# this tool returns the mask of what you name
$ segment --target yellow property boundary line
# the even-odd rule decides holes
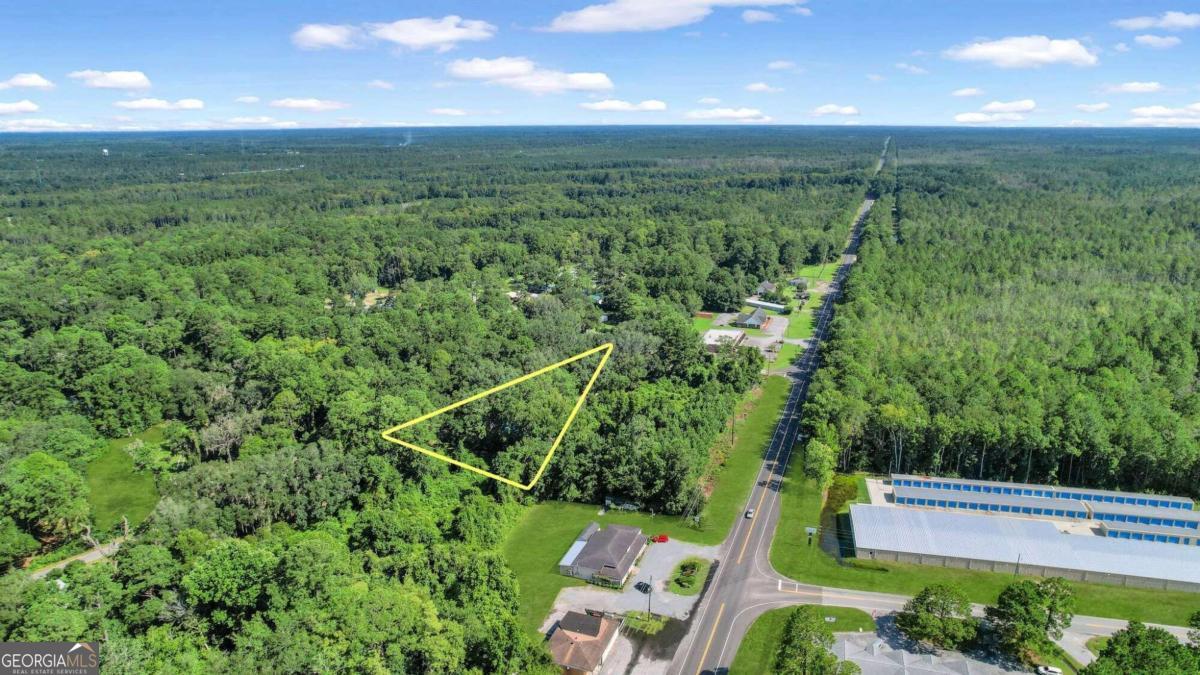
[[[465,469],[472,471],[517,488],[528,491],[538,482],[582,406],[591,389],[612,353],[614,347],[614,343],[606,343],[599,346],[522,376],[439,409],[385,430],[380,435],[386,440]],[[581,393],[562,428],[559,432],[533,478],[528,484],[523,484],[401,439],[394,437],[394,433],[531,379],[588,357],[603,351],[603,356]]]

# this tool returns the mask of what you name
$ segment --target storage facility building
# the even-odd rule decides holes
[[[899,474],[892,474],[891,478],[893,486],[915,487],[958,491],[1078,500],[1090,503],[1121,504],[1179,509],[1190,511],[1194,508],[1191,498],[1080,488],[953,478],[941,478]]]
[[[989,493],[970,493],[908,487],[893,487],[896,505],[965,510],[1060,519],[1083,520],[1089,518],[1089,512],[1084,503],[1076,500],[1030,497]]]
[[[862,504],[850,506],[856,555],[860,558],[1041,576],[1059,576],[1072,580],[1112,584],[1131,587],[1200,592],[1200,546],[1184,546],[1146,542],[1133,543],[1110,537],[1062,533],[1053,523],[1034,519]]]

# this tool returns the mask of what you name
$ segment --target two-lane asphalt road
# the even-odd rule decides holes
[[[676,654],[670,672],[684,674],[722,671],[731,663],[730,642],[734,651],[749,624],[763,611],[795,600],[779,600],[781,578],[771,569],[766,555],[779,518],[779,492],[792,450],[798,439],[801,410],[813,375],[820,364],[821,344],[826,339],[835,308],[850,269],[855,261],[863,224],[875,200],[866,198],[855,216],[849,238],[829,292],[817,314],[813,336],[797,367],[789,375],[793,382],[745,509],[753,509],[753,516],[738,519],[723,544],[715,573],[692,627]]]

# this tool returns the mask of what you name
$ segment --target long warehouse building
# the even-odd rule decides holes
[[[891,474],[893,486],[898,486],[1023,496],[1078,500],[1091,503],[1124,504],[1179,509],[1187,511],[1193,510],[1193,499],[1182,497],[1093,489],[968,479],[920,476],[903,474]]]
[[[1111,584],[1130,587],[1200,592],[1200,546],[1183,546],[1142,543],[1135,544],[1115,538],[1063,533],[1053,523],[1037,519],[861,504],[851,505],[854,544],[857,558],[1041,576],[1060,576],[1071,580]]]

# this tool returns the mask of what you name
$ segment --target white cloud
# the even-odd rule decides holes
[[[0,90],[15,88],[32,88],[44,90],[53,89],[55,85],[50,81],[36,73],[18,73],[6,80],[0,82]]]
[[[1130,110],[1134,117],[1124,123],[1131,126],[1167,127],[1200,127],[1200,101],[1184,107],[1174,108],[1158,105],[1137,107]]]
[[[446,116],[464,116],[468,114],[467,111],[456,108],[441,107],[428,110],[430,114]]]
[[[304,24],[292,34],[291,40],[294,45],[302,49],[315,50],[330,48],[341,49],[351,49],[357,47],[361,31],[354,26],[348,25],[320,24]]]
[[[1173,36],[1162,36],[1147,34],[1135,36],[1134,41],[1140,45],[1156,49],[1166,49],[1178,46],[1182,42],[1180,38]]]
[[[294,128],[300,125],[294,121],[284,121],[268,116],[241,116],[227,119],[227,124],[240,127],[251,126],[259,126],[273,128]]]
[[[1061,126],[1072,127],[1079,127],[1083,128],[1092,127],[1098,127],[1103,126],[1099,123],[1088,120],[1073,119]]]
[[[375,89],[388,90],[393,90],[396,86],[391,82],[379,79],[368,81],[367,87]]]
[[[1200,27],[1200,13],[1187,13],[1176,11],[1168,11],[1156,17],[1152,16],[1143,16],[1113,21],[1112,25],[1125,30],[1143,30],[1154,28],[1169,30],[1181,30]]]
[[[929,71],[921,67],[903,62],[895,63],[895,68],[907,73],[915,75],[926,75]]]
[[[74,131],[89,130],[95,127],[90,124],[77,124],[42,118],[23,118],[12,120],[0,120],[0,131],[23,132],[68,131]]]
[[[9,114],[21,114],[39,111],[39,106],[32,101],[26,99],[10,103],[0,102],[0,114],[6,115]]]
[[[995,113],[1019,113],[1030,112],[1036,109],[1036,102],[1031,99],[1024,99],[1008,102],[994,101],[985,105],[980,109],[984,112]]]
[[[1138,81],[1132,81],[1113,85],[1106,85],[1105,91],[1113,93],[1150,93],[1162,91],[1163,87],[1159,82],[1153,81],[1146,82]]]
[[[667,109],[667,104],[663,101],[651,99],[644,100],[638,103],[615,99],[607,99],[599,101],[581,103],[580,108],[597,111],[628,112],[662,111]]]
[[[437,19],[426,17],[401,20],[388,23],[373,23],[366,26],[371,36],[414,50],[435,49],[440,52],[452,49],[460,42],[487,40],[494,36],[497,30],[495,26],[485,21],[477,20],[468,20],[456,15],[450,15]]]
[[[991,41],[982,41],[954,47],[944,52],[944,56],[953,60],[983,62],[1002,68],[1035,68],[1052,64],[1068,64],[1078,66],[1091,66],[1099,62],[1097,56],[1076,39],[1052,39],[1043,35],[1008,37]]]
[[[951,95],[957,97],[972,97],[981,95],[985,93],[983,89],[974,87],[970,87],[966,88],[961,88],[952,92]]]
[[[235,98],[235,102],[247,104],[251,104],[258,103],[261,99],[257,96],[240,96]]]
[[[73,79],[81,80],[85,86],[92,88],[126,89],[127,90],[151,88],[151,83],[148,77],[141,71],[99,71],[91,69],[71,72],[68,76]]]
[[[486,82],[538,94],[568,91],[602,91],[612,89],[614,85],[607,75],[601,72],[567,72],[540,68],[530,59],[523,57],[499,57],[494,59],[473,58],[468,60],[457,60],[450,63],[447,68],[448,73],[456,78],[482,80]]]
[[[795,69],[797,65],[795,62],[788,60],[776,60],[768,63],[767,68],[771,70],[790,70]]]
[[[996,122],[1015,121],[1021,121],[1025,119],[1024,115],[1017,113],[1008,113],[1002,112],[996,113],[971,112],[956,114],[954,118],[955,122],[970,124],[983,124]]]
[[[745,90],[749,92],[762,93],[777,93],[783,91],[783,89],[778,87],[774,87],[764,82],[755,82],[745,86]]]
[[[750,24],[768,22],[774,22],[778,21],[778,17],[774,13],[762,10],[753,9],[749,9],[742,12],[741,17],[744,22]]]
[[[717,105],[722,101],[718,98],[714,97],[703,97],[697,100],[698,103],[704,105]]]
[[[744,108],[715,108],[689,111],[684,117],[695,120],[724,121],[763,122],[769,122],[772,118],[765,115],[758,109]]]
[[[837,104],[829,103],[817,107],[812,110],[810,114],[814,116],[836,115],[845,116],[853,116],[861,114],[855,106],[842,106]]]
[[[812,10],[806,7],[795,7],[790,10],[792,13],[807,17],[813,16]]]
[[[866,75],[867,79],[872,82],[881,82],[887,79],[883,76],[875,73],[871,73]]]
[[[312,112],[320,112],[348,108],[349,104],[343,102],[313,98],[284,98],[271,101],[269,106],[281,108],[304,110]]]
[[[1120,52],[1130,52],[1130,47],[1126,43],[1122,42],[1118,43],[1114,46],[1115,51]]]
[[[581,9],[560,13],[546,29],[555,32],[592,32],[650,31],[667,29],[699,22],[711,14],[715,7],[746,7],[787,6],[799,4],[796,0],[611,0],[607,3],[588,5]]]
[[[494,80],[518,77],[530,74],[536,69],[536,64],[530,59],[523,57],[499,57],[494,59],[474,58],[467,60],[459,59],[450,63],[447,70],[451,76],[466,79],[475,79]]]
[[[1135,117],[1159,117],[1163,118],[1200,116],[1200,103],[1195,103],[1182,108],[1171,108],[1160,105],[1146,106],[1133,108],[1131,111]]]
[[[1101,112],[1109,108],[1110,104],[1106,102],[1100,102],[1102,103],[1086,104],[1078,104],[1074,107],[1081,112],[1092,113]]]
[[[202,100],[192,98],[180,99],[174,102],[163,99],[153,98],[141,98],[137,99],[115,102],[114,106],[130,110],[196,110],[205,108]]]

